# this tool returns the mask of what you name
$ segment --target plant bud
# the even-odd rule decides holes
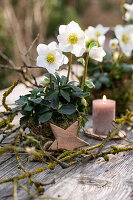
[[[82,97],[81,101],[82,105],[85,105],[83,106],[87,107],[87,102],[84,97],[83,99]]]
[[[45,78],[41,83],[40,81],[40,85],[42,85],[44,87],[48,86],[50,82],[49,78]]]

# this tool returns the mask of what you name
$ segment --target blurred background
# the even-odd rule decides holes
[[[120,7],[121,0],[0,0],[0,65],[6,65],[11,60],[7,60],[4,56],[5,55],[10,59],[12,59],[15,64],[20,67],[25,63],[29,65],[35,65],[36,55],[36,47],[38,43],[49,43],[52,39],[56,40],[56,36],[58,35],[58,29],[61,24],[66,24],[73,20],[79,23],[83,30],[90,26],[90,25],[95,26],[100,23],[106,26],[114,26],[122,23],[122,18],[121,14]],[[0,89],[6,88],[11,85],[17,74],[10,70],[0,69]],[[29,51],[32,43],[35,38],[32,50]],[[41,70],[37,70],[36,75],[40,75]],[[133,2],[129,0],[128,3]]]

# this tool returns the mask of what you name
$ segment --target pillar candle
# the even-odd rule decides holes
[[[109,131],[113,131],[114,128],[112,122],[115,118],[115,110],[116,102],[114,100],[106,99],[106,97],[104,94],[103,99],[101,99],[93,100],[93,132],[98,135],[108,135]]]

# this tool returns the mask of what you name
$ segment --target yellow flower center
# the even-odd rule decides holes
[[[128,44],[130,41],[130,35],[128,33],[124,33],[122,36],[122,41],[126,44]]]
[[[70,43],[70,44],[75,45],[73,44],[77,44],[78,40],[78,37],[76,33],[73,33],[69,35],[68,40]]]
[[[112,47],[116,47],[118,45],[116,43],[112,43]]]
[[[55,56],[53,54],[49,53],[46,57],[47,62],[52,64],[52,62],[53,64],[55,60]]]
[[[95,35],[96,33],[96,37],[99,37],[101,35],[100,31],[96,31]]]

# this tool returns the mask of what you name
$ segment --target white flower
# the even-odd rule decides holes
[[[43,44],[39,44],[37,47],[38,56],[37,59],[37,66],[46,68],[50,74],[54,74],[56,70],[58,70],[60,66],[64,65],[62,64],[67,64],[68,62],[68,58],[64,55],[63,55],[56,42],[51,42],[51,43],[47,45]]]
[[[116,49],[117,48],[119,43],[118,39],[114,38],[115,39],[111,39],[109,42],[109,47],[112,49]]]
[[[85,30],[86,42],[89,41],[98,41],[101,47],[102,45],[103,47],[105,40],[105,34],[108,32],[109,28],[110,27],[104,27],[104,26],[100,24],[95,27],[89,26],[88,29]]]
[[[126,10],[125,16],[125,20],[128,21],[133,20],[133,4],[129,4],[125,3],[123,6]]]
[[[106,54],[102,47],[99,47],[96,46],[92,47],[89,51],[89,56],[93,59],[97,61],[102,62],[103,60],[103,58]]]
[[[76,56],[78,56],[76,57],[82,56],[85,51],[85,35],[84,33],[76,22],[73,21],[71,22],[67,25],[61,25],[59,28],[59,36],[58,34],[57,38],[59,42],[59,47],[60,47],[62,51],[66,52],[70,52]]]
[[[124,26],[120,25],[117,25],[115,28],[115,34],[118,40],[119,40],[119,44],[123,53],[127,56],[131,56],[131,55],[133,48],[133,25],[128,25]]]

